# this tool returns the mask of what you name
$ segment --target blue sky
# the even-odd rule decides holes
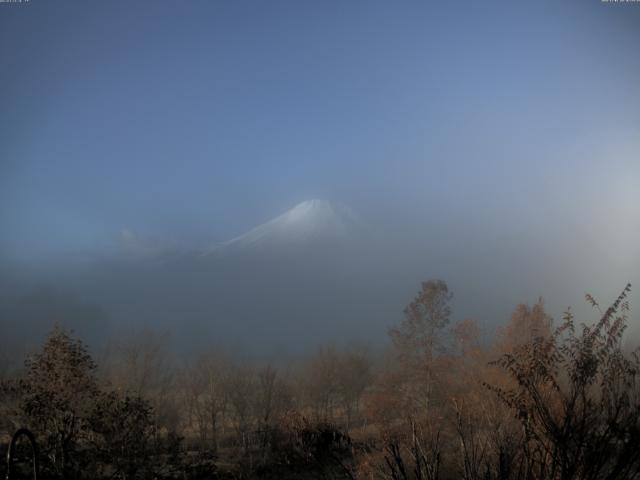
[[[589,254],[608,251],[621,262],[640,261],[636,241],[640,236],[640,4],[606,4],[598,0],[506,2],[250,1],[89,1],[33,0],[20,4],[0,4],[0,248],[5,258],[26,259],[103,248],[125,229],[173,243],[195,244],[229,238],[307,198],[322,197],[345,203],[366,216],[403,217],[411,224],[456,223],[456,231],[511,231],[515,238],[533,231],[544,249],[553,244],[553,236],[580,238]]]

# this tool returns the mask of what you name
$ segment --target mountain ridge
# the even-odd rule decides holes
[[[327,200],[319,199],[311,199],[299,203],[287,211],[231,239],[213,246],[204,252],[204,256],[230,251],[245,250],[256,250],[278,246],[289,246],[316,240],[347,240],[362,228],[362,222],[350,208]]]

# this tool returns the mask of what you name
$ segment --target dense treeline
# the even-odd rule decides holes
[[[390,352],[375,357],[367,349],[323,347],[304,360],[288,366],[243,362],[216,348],[179,363],[171,357],[167,337],[146,331],[125,340],[94,359],[82,341],[57,326],[39,351],[26,359],[23,370],[2,373],[0,393],[0,430],[5,445],[11,432],[24,425],[35,433],[39,447],[43,478],[201,479],[214,478],[308,478],[420,480],[640,479],[640,355],[624,350],[622,342],[629,306],[629,285],[604,312],[592,297],[586,296],[600,318],[593,325],[578,324],[569,310],[556,326],[546,313],[541,300],[533,306],[519,305],[491,343],[481,340],[479,327],[470,319],[451,325],[451,293],[443,281],[426,281],[412,303],[406,308],[403,322],[390,329]],[[27,452],[18,450],[18,460],[26,464]]]

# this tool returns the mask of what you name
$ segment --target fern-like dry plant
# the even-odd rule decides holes
[[[506,354],[494,363],[506,370],[513,383],[507,388],[487,385],[515,414],[522,426],[524,440],[521,446],[521,459],[525,466],[520,478],[535,479],[603,479],[620,480],[640,478],[640,397],[638,388],[640,377],[640,357],[638,349],[627,356],[623,350],[622,341],[630,308],[628,298],[631,288],[629,283],[610,307],[603,314],[593,296],[587,295],[587,301],[601,313],[600,320],[593,325],[582,324],[576,328],[574,316],[570,310],[566,312],[562,323],[551,335],[538,337]]]

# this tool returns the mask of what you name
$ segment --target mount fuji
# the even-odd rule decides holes
[[[350,208],[327,200],[313,199],[298,204],[286,212],[264,223],[259,225],[245,233],[222,243],[216,245],[205,251],[204,256],[208,255],[232,252],[247,252],[284,247],[288,248],[307,244],[328,243],[344,243],[362,234],[364,230],[363,223]]]

